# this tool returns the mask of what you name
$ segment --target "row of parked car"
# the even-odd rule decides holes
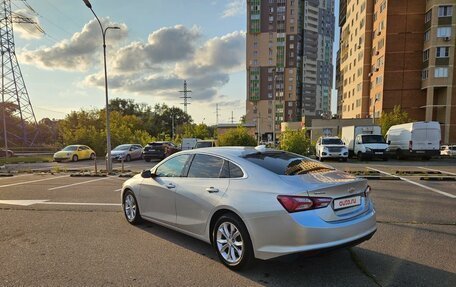
[[[328,158],[336,158],[345,162],[348,157],[355,157],[361,160],[377,158],[387,161],[389,157],[394,157],[398,159],[403,159],[411,157],[427,160],[434,156],[452,156],[456,155],[456,145],[440,145],[441,134],[439,122],[414,122],[392,126],[387,132],[385,138],[382,136],[380,127],[375,125],[365,126],[348,126],[342,128],[342,137],[320,137],[316,144],[316,157],[321,161]]]
[[[143,159],[147,162],[154,160],[161,160],[176,152],[180,151],[182,149],[169,141],[157,141],[148,143],[144,148],[139,144],[122,144],[115,147],[111,152],[111,159],[117,161],[124,161],[128,162],[132,160],[138,160]],[[96,158],[96,154],[93,149],[86,145],[69,145],[54,154],[53,158],[55,162],[70,161],[76,162],[80,160],[88,159],[92,160]],[[205,140],[201,140],[194,144],[196,145],[192,148],[198,148],[212,146],[212,145],[207,144],[214,141]]]

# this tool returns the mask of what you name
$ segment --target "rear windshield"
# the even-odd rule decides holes
[[[270,151],[272,152],[257,153],[244,156],[245,159],[266,169],[279,175],[295,175],[319,172],[329,171],[334,169],[327,166],[321,164],[308,158],[295,154],[286,152],[274,151]]]
[[[362,138],[362,142],[367,144],[372,143],[385,143],[385,142],[384,138],[380,135],[363,135]]]
[[[343,145],[343,143],[340,139],[328,138],[324,139],[326,138],[322,139],[322,144],[329,145]]]

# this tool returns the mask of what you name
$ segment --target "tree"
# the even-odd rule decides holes
[[[306,129],[295,131],[289,130],[287,129],[286,131],[281,133],[280,138],[280,149],[283,150],[303,155],[309,155],[311,151],[311,143],[310,138],[306,134]]]
[[[247,129],[244,128],[240,126],[235,129],[230,130],[227,132],[219,136],[218,141],[219,146],[256,146],[257,143],[255,138],[248,133]]]
[[[410,117],[409,117],[407,112],[401,110],[401,106],[394,106],[393,111],[389,112],[383,112],[380,121],[379,125],[380,124],[383,136],[385,136],[389,128],[394,125],[401,124],[413,121]]]
[[[210,138],[210,131],[206,124],[196,124],[198,125],[192,124],[187,124],[185,125],[184,126],[184,131],[182,135],[183,138],[191,138],[206,139]]]

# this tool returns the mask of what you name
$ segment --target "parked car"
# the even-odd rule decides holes
[[[316,156],[321,162],[325,159],[332,158],[338,159],[343,161],[347,161],[348,155],[348,149],[339,137],[321,137],[317,140],[316,147]]]
[[[64,148],[60,151],[54,153],[53,157],[54,161],[58,162],[65,161],[70,161],[77,162],[78,160],[89,159],[95,159],[95,151],[94,151],[89,147],[85,145],[69,145]]]
[[[15,156],[15,154],[12,150],[8,149],[6,151],[3,147],[1,150],[0,148],[0,157],[11,157]]]
[[[414,122],[391,126],[386,134],[386,140],[389,146],[387,152],[398,159],[401,159],[411,157],[419,157],[425,160],[429,160],[432,156],[436,156],[440,155],[440,148],[441,134],[440,123],[433,121],[426,122],[424,121],[417,122]]]
[[[128,162],[128,161],[136,159],[142,159],[143,147],[139,144],[123,144],[114,148],[111,152],[111,156],[112,160],[122,161],[123,160]]]
[[[356,156],[359,160],[368,159],[379,158],[385,161],[388,160],[387,153],[388,145],[382,135],[380,126],[372,125],[362,126],[348,126],[342,127],[342,141],[347,145],[349,153],[349,157]]]
[[[146,162],[150,162],[152,159],[156,159],[161,160],[174,153],[178,151],[179,151],[178,147],[171,142],[167,141],[155,141],[157,142],[152,142],[147,144],[144,148],[143,153],[143,157]]]
[[[440,151],[440,155],[443,156],[456,156],[456,145],[442,145]]]
[[[195,138],[184,138],[182,139],[181,150],[186,150],[195,148],[196,145],[199,139]]]
[[[213,147],[217,146],[216,145],[216,141],[214,140],[198,140],[195,146],[195,148]]]
[[[138,224],[144,219],[173,229],[212,244],[221,261],[228,267],[236,270],[244,268],[256,258],[264,260],[290,254],[306,252],[314,253],[318,251],[355,245],[371,238],[376,230],[376,213],[370,197],[370,189],[365,179],[357,178],[351,175],[297,154],[260,147],[216,147],[182,151],[172,155],[152,168],[124,182],[121,194],[122,208],[127,221],[132,224]]]

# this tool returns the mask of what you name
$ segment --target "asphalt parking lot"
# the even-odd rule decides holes
[[[456,286],[456,181],[429,181],[420,179],[429,171],[441,178],[456,177],[456,160],[432,160],[427,162],[416,161],[362,162],[327,162],[337,168],[348,171],[369,171],[396,180],[370,180],[377,211],[378,230],[372,239],[355,247],[313,257],[297,256],[277,261],[260,261],[250,270],[238,273],[233,272],[222,265],[209,245],[192,238],[153,224],[145,224],[139,227],[130,226],[124,219],[120,206],[120,186],[125,179],[117,176],[99,177],[70,177],[68,171],[79,169],[93,170],[93,163],[85,161],[59,164],[50,163],[7,166],[11,170],[33,170],[35,174],[23,174],[0,178],[0,260],[0,286],[220,286]],[[152,167],[154,163],[134,161],[125,164],[124,168],[135,172]],[[48,170],[68,172],[50,174],[43,172]],[[401,171],[415,171],[417,173],[404,175]],[[101,161],[97,168],[103,168]],[[120,170],[120,163],[114,166]]]

